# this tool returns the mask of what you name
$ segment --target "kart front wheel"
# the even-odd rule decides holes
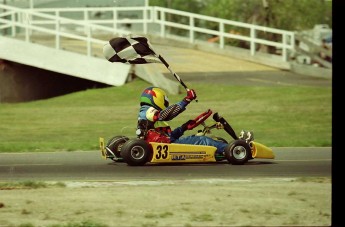
[[[114,155],[115,156],[111,159],[116,162],[120,162],[124,160],[123,159],[120,154],[122,147],[125,142],[129,140],[129,138],[125,136],[113,136],[108,142],[106,146],[106,148],[108,151],[109,153],[109,149]]]
[[[151,155],[151,150],[149,145],[145,140],[139,139],[135,139],[133,140],[128,140],[122,147],[121,152],[121,156],[128,165],[133,166],[139,166],[143,165],[147,162],[149,161],[150,153]]]
[[[225,156],[229,163],[233,164],[234,165],[242,165],[244,164],[252,157],[251,150],[248,144],[243,140],[235,140],[229,145],[225,148]]]

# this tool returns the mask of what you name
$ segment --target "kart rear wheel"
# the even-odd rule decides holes
[[[121,152],[121,156],[128,165],[133,166],[139,166],[143,165],[147,162],[149,161],[150,153],[151,155],[151,150],[150,146],[145,140],[139,139],[135,139],[133,140],[128,140],[122,147]]]
[[[108,149],[114,154],[114,158],[111,159],[116,162],[120,162],[124,160],[123,159],[120,154],[122,147],[125,142],[129,140],[129,138],[125,136],[113,136],[108,142],[106,146],[106,149]]]
[[[229,163],[233,164],[234,165],[242,165],[246,163],[252,156],[251,154],[251,150],[248,144],[243,140],[235,140],[229,145],[225,148],[225,156]]]

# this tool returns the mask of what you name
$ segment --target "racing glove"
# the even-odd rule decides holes
[[[197,96],[194,90],[192,89],[187,89],[187,93],[185,98],[183,99],[187,102],[190,103],[191,101],[196,99],[197,97]]]
[[[193,129],[196,125],[196,121],[194,120],[189,120],[181,126],[182,130],[184,131]]]

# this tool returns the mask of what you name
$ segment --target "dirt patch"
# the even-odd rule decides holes
[[[0,200],[3,205],[0,209],[0,226],[73,226],[121,226],[331,226],[331,180],[327,178],[307,180],[299,179],[279,179],[263,178],[229,180],[215,179],[200,180],[146,181],[64,182],[64,187],[59,186],[34,189],[23,189],[2,190]]]

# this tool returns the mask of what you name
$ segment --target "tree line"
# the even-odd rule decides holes
[[[331,29],[332,27],[332,0],[187,0],[149,0],[150,6],[158,6],[195,13],[220,18],[248,23],[285,30],[294,31],[299,31],[313,28],[315,24],[328,24]]]

